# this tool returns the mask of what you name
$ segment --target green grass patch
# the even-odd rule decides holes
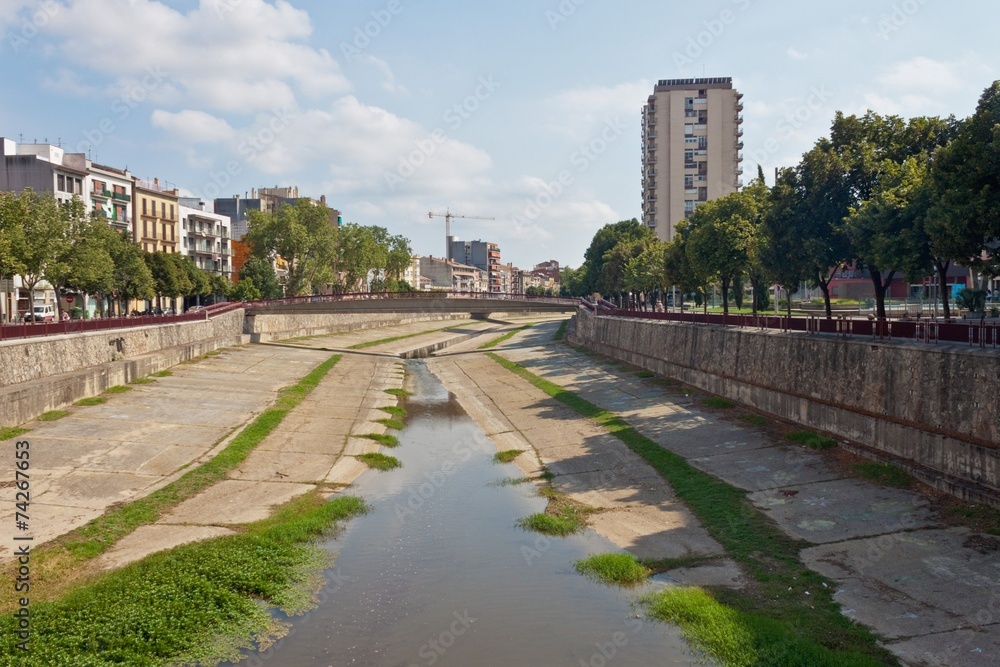
[[[806,447],[816,450],[823,450],[833,448],[836,444],[836,440],[811,431],[797,431],[785,435],[786,439]]]
[[[356,456],[356,458],[363,462],[371,468],[382,471],[388,471],[393,469],[402,467],[402,463],[397,458],[379,453],[369,453]]]
[[[687,557],[653,559],[639,559],[639,563],[649,570],[651,574],[658,574],[668,572],[672,570],[697,567],[714,563],[719,560],[719,556],[687,556]]]
[[[152,377],[163,378],[172,376],[173,374],[171,370],[162,370],[151,374]]]
[[[347,349],[359,350],[377,346],[428,334],[455,329],[461,329],[473,325],[470,323],[468,324],[456,325],[408,334],[372,341],[360,343],[351,346]]]
[[[736,404],[732,401],[728,399],[720,397],[709,397],[703,400],[703,404],[709,408],[720,409],[729,409],[734,408]]]
[[[394,448],[399,446],[399,442],[396,436],[388,434],[373,434],[366,434],[358,436],[359,437],[368,439],[376,442],[385,447]]]
[[[74,558],[83,560],[98,556],[123,537],[142,525],[155,522],[168,510],[213,484],[226,478],[227,474],[241,464],[255,447],[277,427],[288,413],[310,393],[341,357],[337,355],[324,362],[297,383],[280,391],[276,402],[249,424],[218,454],[210,461],[185,473],[181,478],[143,498],[124,504],[95,519],[65,538],[63,545]]]
[[[875,462],[862,462],[854,465],[854,472],[858,475],[882,485],[898,488],[910,488],[914,482],[914,478],[906,472],[898,467],[891,464]]]
[[[770,420],[760,415],[754,414],[746,414],[739,417],[742,421],[752,426],[761,427],[767,426],[770,422]]]
[[[218,356],[223,352],[220,350],[212,350],[208,352],[207,352],[202,356],[204,357],[211,357]]]
[[[0,441],[10,440],[20,436],[31,431],[30,429],[19,427],[0,427]]]
[[[714,594],[718,605],[741,624],[752,627],[757,618],[770,618],[784,633],[758,637],[765,647],[759,655],[767,655],[766,650],[784,651],[785,647],[769,643],[794,639],[795,646],[804,645],[820,651],[828,649],[844,658],[842,664],[863,665],[875,664],[896,665],[897,661],[888,651],[878,645],[876,636],[868,629],[843,616],[832,595],[836,588],[831,582],[802,564],[798,553],[809,544],[784,534],[773,521],[748,502],[745,492],[693,467],[682,457],[662,447],[639,432],[620,417],[532,373],[520,365],[488,352],[490,358],[560,402],[593,421],[615,436],[661,474],[710,535],[720,543],[748,577],[750,584],[745,591],[722,589]],[[710,629],[712,618],[703,616],[712,609],[691,610],[691,623],[701,623]],[[803,665],[813,663],[807,660],[729,664]],[[841,664],[822,661],[814,664]]]
[[[141,377],[133,379],[128,383],[131,385],[147,385],[155,383],[155,379],[148,377]]]
[[[72,414],[68,411],[62,410],[55,410],[51,411],[48,411],[36,417],[36,421],[49,422],[58,420],[66,417]]]
[[[377,423],[381,424],[390,429],[399,431],[405,428],[405,423],[401,421],[394,419],[388,418],[376,420]]]
[[[504,478],[488,484],[489,487],[500,488],[512,486],[517,486],[532,482],[531,478],[525,477],[521,477],[517,478]]]
[[[385,389],[384,392],[390,395],[395,396],[399,398],[405,398],[411,396],[413,392],[400,388],[392,388],[388,389]]]
[[[154,555],[103,576],[54,602],[32,601],[30,653],[15,648],[16,619],[8,613],[0,617],[0,663],[30,667],[46,665],[123,665],[214,664],[221,660],[238,660],[240,649],[249,649],[281,636],[286,631],[269,613],[268,606],[277,607],[290,615],[300,614],[315,606],[318,592],[324,582],[322,571],[331,564],[327,552],[313,544],[342,521],[367,511],[362,499],[343,496],[326,503],[315,492],[288,504],[267,520],[249,526],[244,533],[186,545]]]
[[[476,348],[480,350],[486,349],[490,349],[507,341],[522,331],[532,327],[534,323],[530,323],[516,328]]]
[[[512,463],[519,455],[523,453],[523,450],[512,449],[499,452],[493,457],[494,463]]]
[[[378,409],[388,414],[394,418],[401,420],[404,419],[407,414],[406,409],[398,406],[383,406]]]
[[[655,378],[656,374],[654,372],[647,370],[642,370],[635,374],[637,378],[644,379],[650,379]]]
[[[559,327],[554,337],[554,340],[559,341],[564,340],[568,327],[570,320],[567,319],[562,322]]]
[[[832,667],[872,667],[895,663],[851,651],[837,652],[794,632],[781,621],[758,614],[738,611],[721,603],[704,590],[696,588],[673,588],[648,596],[642,601],[650,617],[679,626],[684,636],[690,644],[710,655],[727,667],[787,666]]]
[[[959,501],[952,501],[955,503],[946,507],[945,512],[949,517],[980,532],[996,535],[1000,535],[1000,511],[988,505],[971,503]]]
[[[117,386],[110,387],[103,393],[108,394],[123,394],[129,391],[131,391],[131,387],[124,385],[119,385]]]
[[[595,580],[608,584],[623,586],[634,586],[643,582],[648,578],[650,571],[645,567],[630,553],[609,553],[594,555],[576,562],[575,567],[577,571]]]
[[[537,513],[521,519],[517,523],[521,528],[547,535],[556,536],[566,536],[577,532],[583,529],[584,525],[570,518],[542,513]]]
[[[102,396],[98,396],[94,397],[90,397],[78,400],[79,401],[74,402],[74,406],[84,407],[95,406],[103,404],[107,401],[107,398]]]

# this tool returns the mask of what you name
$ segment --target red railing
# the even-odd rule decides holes
[[[337,303],[341,302],[391,299],[422,300],[446,298],[496,301],[527,301],[574,307],[580,304],[581,299],[501,293],[446,291],[432,291],[428,292],[376,292],[321,295],[293,297],[257,301],[246,304],[247,308],[261,308],[274,306],[310,303]]]
[[[7,324],[0,326],[0,340],[19,339],[37,337],[111,330],[199,321],[205,321],[212,317],[245,307],[243,303],[224,303],[205,307],[199,310],[179,315],[147,316],[134,316],[102,319],[55,321],[47,323],[29,323]]]
[[[617,309],[603,314],[608,316],[699,324],[814,334],[829,334],[849,338],[869,338],[882,341],[900,340],[932,344],[946,342],[966,344],[972,347],[996,349],[1000,344],[1000,323],[977,320],[965,322],[950,322],[931,320],[895,320],[842,317],[831,319],[816,316],[798,317],[767,315],[730,315],[689,312],[677,313],[665,313],[634,311]]]

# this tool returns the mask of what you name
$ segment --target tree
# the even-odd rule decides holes
[[[337,245],[337,232],[330,222],[329,209],[324,206],[318,206],[307,200],[300,200],[294,205],[281,205],[273,214],[254,211],[250,212],[248,220],[249,229],[246,238],[254,255],[263,259],[272,259],[277,255],[289,264],[286,294],[293,296],[312,294],[322,286],[333,282],[333,267]]]
[[[262,299],[262,293],[255,285],[253,277],[242,274],[240,280],[233,286],[229,292],[229,297],[235,301],[243,302],[256,301]]]
[[[133,242],[127,232],[116,232],[109,238],[108,250],[113,262],[113,270],[111,294],[121,315],[124,308],[122,304],[126,304],[131,300],[147,300],[155,297],[155,285],[151,271],[145,259],[146,255],[138,244]]]
[[[250,256],[241,269],[239,283],[248,279],[252,281],[254,288],[259,294],[256,299],[274,299],[281,298],[283,294],[273,267],[268,260],[256,256]]]
[[[380,247],[373,228],[358,225],[354,223],[347,223],[339,228],[335,267],[338,280],[339,289],[344,292],[359,291],[364,288],[366,279],[370,271],[376,268],[382,263]]]
[[[66,225],[67,218],[62,214],[58,203],[52,194],[39,194],[27,189],[18,196],[18,204],[14,206],[23,229],[24,242],[20,248],[19,274],[33,303],[35,287],[43,280],[49,264],[55,261],[67,234]]]
[[[573,296],[581,297],[587,295],[583,289],[582,280],[587,271],[587,265],[585,264],[576,270],[570,267],[561,267],[559,279],[560,283],[560,296],[568,297]]]
[[[757,258],[765,274],[770,281],[783,287],[789,294],[793,293],[801,281],[820,274],[814,272],[817,264],[803,251],[805,226],[801,224],[803,208],[796,169],[784,169],[779,174],[771,193],[771,207],[763,222],[762,241],[757,250]],[[824,284],[827,318],[832,317],[828,281]],[[764,307],[759,299],[757,305]],[[823,268],[824,275],[828,269]]]
[[[25,269],[22,259],[24,252],[26,219],[29,209],[29,199],[23,191],[20,195],[14,193],[0,192],[0,281],[21,274]],[[0,299],[0,321],[6,318],[3,309],[4,302]]]
[[[606,225],[596,233],[585,255],[585,273],[580,282],[581,291],[585,294],[591,294],[597,291],[604,272],[605,255],[622,241],[636,241],[653,236],[653,232],[645,225],[633,218]]]

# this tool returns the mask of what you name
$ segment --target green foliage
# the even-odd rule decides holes
[[[383,391],[386,393],[400,398],[404,398],[412,395],[413,393],[401,388],[390,388]]]
[[[903,470],[891,464],[872,462],[861,462],[854,466],[855,473],[862,477],[883,485],[898,488],[909,488],[914,484],[914,479],[907,473]]]
[[[628,243],[652,238],[652,231],[645,225],[633,218],[613,224],[606,225],[596,233],[585,255],[585,266],[581,267],[581,271],[585,271],[580,281],[578,289],[581,295],[587,295],[596,292],[603,281],[607,280],[608,276],[605,270],[606,255],[621,243]]]
[[[122,394],[127,392],[131,390],[131,387],[124,385],[119,385],[117,386],[112,386],[105,390],[104,394]]]
[[[100,396],[90,397],[78,400],[79,401],[74,402],[73,406],[86,407],[100,405],[106,402],[107,398]]]
[[[634,586],[645,581],[651,572],[630,553],[610,553],[594,555],[576,562],[575,569],[582,574],[604,583],[622,586]]]
[[[703,400],[703,402],[707,407],[718,409],[729,409],[734,408],[736,404],[731,400],[720,397],[709,397]]]
[[[0,441],[11,440],[24,434],[30,432],[30,429],[19,427],[0,427]]]
[[[516,450],[512,449],[499,452],[493,456],[494,462],[504,464],[513,462],[516,458],[522,454],[524,450]]]
[[[36,421],[49,422],[58,420],[66,417],[72,414],[68,411],[62,410],[55,410],[51,411],[48,411],[36,417]]]
[[[331,209],[303,199],[293,205],[283,204],[273,213],[251,211],[248,215],[248,233],[246,239],[252,249],[253,255],[260,259],[269,260],[276,256],[287,263],[288,275],[284,293],[288,296],[309,295],[325,285],[334,282],[334,263],[337,253],[337,231],[331,220]]]
[[[405,428],[405,424],[403,422],[393,419],[386,418],[377,420],[377,423],[381,424],[386,427],[393,430],[401,430]]]
[[[383,406],[377,409],[387,413],[398,420],[402,420],[406,416],[407,412],[404,408],[397,406]]]
[[[769,424],[771,422],[767,418],[756,414],[747,414],[741,416],[740,419],[746,423],[758,427],[763,427]]]
[[[369,453],[356,456],[356,458],[364,463],[371,468],[381,471],[387,471],[402,467],[402,463],[394,457],[378,453]]]
[[[836,440],[816,433],[811,431],[799,431],[786,434],[786,439],[806,447],[817,450],[822,450],[829,449],[836,446]]]
[[[956,295],[955,303],[958,307],[974,313],[980,313],[984,312],[986,302],[987,294],[985,290],[975,290],[964,288]]]
[[[272,299],[281,298],[283,293],[274,269],[270,261],[259,256],[251,255],[241,268],[239,274],[239,280],[233,288],[234,299],[250,301],[260,299]],[[249,281],[248,285],[243,285],[244,281]]]
[[[557,341],[562,341],[565,337],[568,327],[570,320],[563,320],[560,324],[558,329],[553,339]]]
[[[518,526],[524,529],[551,536],[566,536],[583,530],[584,524],[572,518],[541,513],[537,513],[518,520]]]
[[[185,545],[157,554],[113,572],[55,602],[33,602],[31,651],[26,654],[15,647],[17,620],[10,614],[0,619],[4,639],[0,644],[0,658],[4,663],[32,666],[53,665],[114,665],[215,664],[220,660],[238,660],[240,649],[253,648],[257,642],[281,635],[266,605],[274,605],[291,615],[302,613],[315,605],[315,595],[323,580],[320,574],[330,559],[322,549],[311,545],[340,522],[367,511],[362,499],[342,496],[325,503],[314,493],[281,509],[274,518],[249,526],[246,533]]]
[[[499,345],[514,337],[514,336],[523,331],[535,325],[530,323],[516,328],[478,347],[479,350],[490,349]]]

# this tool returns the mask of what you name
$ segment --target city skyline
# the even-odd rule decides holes
[[[429,7],[393,0],[361,4],[243,0],[100,0],[44,1],[12,0],[0,8],[0,52],[11,101],[0,109],[0,134],[16,140],[60,142],[68,151],[90,152],[91,159],[205,199],[230,196],[265,186],[298,186],[303,196],[326,199],[351,222],[384,226],[411,239],[415,253],[439,255],[444,221],[426,218],[429,210],[497,219],[456,221],[453,235],[499,243],[505,260],[526,268],[548,259],[578,267],[594,232],[608,222],[642,217],[641,110],[657,80],[733,76],[733,86],[745,95],[743,166],[751,179],[760,163],[769,178],[777,166],[789,166],[828,129],[835,112],[968,116],[984,88],[998,77],[999,50],[987,32],[999,10],[984,2],[964,3],[970,14],[925,1],[847,2],[802,10],[798,4],[726,0],[695,7],[618,7],[580,0],[512,3],[498,8],[441,1]]]

